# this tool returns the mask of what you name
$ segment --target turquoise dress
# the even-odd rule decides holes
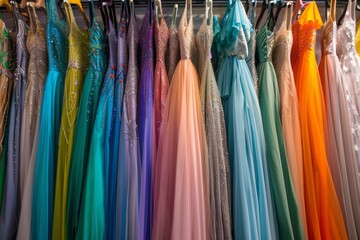
[[[64,82],[67,65],[67,49],[68,43],[66,33],[66,25],[65,20],[60,20],[57,13],[56,0],[47,0],[46,5],[48,11],[47,20],[47,42],[49,69],[46,80],[41,110],[40,117],[38,144],[38,148],[35,166],[33,190],[32,209],[31,234],[31,239],[51,239],[52,235],[53,209],[54,207],[55,175],[56,171],[58,143],[64,87]]]
[[[105,224],[106,218],[107,197],[110,193],[109,188],[110,163],[115,159],[110,159],[111,150],[110,146],[112,123],[113,125],[113,115],[115,84],[116,70],[117,36],[111,23],[108,34],[109,52],[109,59],[108,68],[104,80],[101,92],[91,139],[91,143],[89,153],[89,157],[84,185],[84,192],[77,235],[77,239],[105,239],[109,225]]]
[[[263,123],[265,127],[264,132],[267,149],[266,153],[268,165],[269,178],[275,206],[280,239],[304,239],[304,235],[297,201],[290,174],[282,130],[280,114],[280,97],[277,78],[271,59],[271,51],[274,38],[274,33],[268,29],[268,23],[271,24],[269,16],[267,21],[257,35],[256,48],[256,56],[257,70],[260,85],[259,90],[259,99]]]
[[[245,60],[248,54],[248,49],[247,42],[249,42],[252,25],[247,17],[243,6],[240,0],[235,0],[228,3],[227,11],[222,21],[220,35],[217,43],[220,55],[221,63],[219,68],[218,79],[218,83],[223,105],[226,126],[232,183],[232,213],[233,219],[234,239],[277,239],[277,229],[269,183],[266,159],[266,148],[260,110],[251,74]]]
[[[67,239],[71,239],[75,238],[78,227],[78,223],[80,215],[81,206],[83,195],[83,188],[85,180],[88,159],[92,133],[94,123],[99,99],[101,85],[107,68],[107,45],[106,36],[99,23],[96,19],[92,0],[88,4],[90,4],[89,10],[90,14],[91,25],[89,30],[90,34],[90,65],[86,75],[79,106],[78,115],[77,115],[71,164],[69,175],[67,203],[66,226]]]

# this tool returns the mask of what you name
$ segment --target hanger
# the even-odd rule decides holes
[[[8,10],[7,11],[11,13],[12,11],[12,7],[9,1],[7,0],[0,0],[0,7],[4,7]]]
[[[329,0],[326,0],[324,1],[325,5],[325,21],[327,22],[330,10],[330,4]]]
[[[275,5],[277,5],[275,16],[275,20],[274,25],[276,25],[278,18],[280,14],[281,10],[287,7],[287,3],[284,2],[284,0],[282,0],[278,1]]]
[[[47,14],[45,2],[44,0],[39,0],[36,2],[27,2],[26,5],[28,7],[38,8],[42,9],[45,13],[46,14]]]
[[[161,0],[155,0],[155,16],[157,24],[157,26],[160,26],[159,15],[159,9],[160,11],[161,18],[163,14],[162,11],[162,7]]]
[[[309,2],[304,3],[302,0],[296,0],[295,9],[294,8],[292,19],[294,20],[298,18],[301,14],[301,10],[302,8],[307,6],[307,5],[311,3]]]
[[[173,23],[176,27],[176,23],[178,11],[178,4],[175,4],[173,10],[172,25]]]
[[[212,4],[212,0],[206,0],[205,3],[205,18],[207,22],[208,25],[209,23],[209,11],[211,11]],[[211,15],[210,17],[212,17]]]
[[[273,21],[275,21],[273,11],[273,7],[276,2],[273,0],[263,0],[263,2],[260,14],[258,20],[257,20],[255,29],[258,29],[260,23],[264,14],[266,9],[270,10],[269,11],[270,17]]]
[[[349,2],[350,1],[346,1],[345,8],[344,8],[342,13],[337,22],[338,27],[339,26],[341,25],[347,11],[348,6]],[[352,2],[355,0],[351,0]]]
[[[89,20],[87,18],[82,5],[81,0],[64,0],[64,2],[66,2],[70,4],[70,5],[74,5],[78,7],[83,16],[84,21],[87,27],[89,27]]]

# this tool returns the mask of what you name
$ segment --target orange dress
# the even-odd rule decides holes
[[[316,30],[320,28],[323,24],[317,6],[315,2],[311,2],[304,10],[302,14],[292,27],[294,40],[292,50],[291,57],[294,76],[298,96],[302,138],[304,165],[304,178],[305,204],[307,220],[308,236],[309,239],[347,239],[347,235],[339,202],[337,197],[329,168],[326,154],[324,133],[325,109],[323,96],[319,73],[317,67],[315,51]]]

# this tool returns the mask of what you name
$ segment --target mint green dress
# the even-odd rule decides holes
[[[270,184],[276,212],[275,214],[278,225],[279,239],[304,239],[304,235],[297,201],[290,174],[281,123],[280,112],[280,96],[276,74],[271,59],[271,53],[274,37],[274,33],[268,29],[268,25],[272,25],[269,17],[262,29],[258,32],[256,44],[256,58],[257,70],[259,81],[259,100],[264,130],[266,146],[266,152],[267,162]]]
[[[66,234],[68,239],[74,239],[78,230],[79,219],[84,189],[84,185],[89,154],[92,132],[98,105],[101,86],[107,67],[107,45],[106,36],[95,16],[93,2],[89,1],[89,8],[91,25],[89,30],[90,34],[90,52],[90,65],[86,75],[80,101],[78,113],[76,121],[73,149],[69,175],[67,204],[66,223]]]

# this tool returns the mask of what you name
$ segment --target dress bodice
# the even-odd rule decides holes
[[[155,48],[156,46],[156,61],[162,63],[165,67],[165,55],[167,47],[167,45],[170,35],[170,33],[163,15],[162,14],[159,20],[159,27],[157,23],[154,24]]]
[[[326,23],[324,28],[323,31],[322,48],[322,52],[323,50],[324,54],[336,54],[336,50],[337,28],[336,21],[330,21]]]
[[[187,19],[187,7],[188,1],[186,1],[186,3],[182,17],[179,23],[178,32],[179,39],[180,45],[180,49],[181,59],[190,59],[192,50],[195,43],[194,34],[194,30],[192,12],[192,5],[191,0],[190,1],[190,11],[189,22]]]
[[[356,52],[355,43],[355,24],[356,26],[355,17],[355,10],[354,1],[348,1],[348,5],[343,21],[342,25],[338,28],[337,41],[337,53],[340,59],[341,64],[343,72],[348,72],[355,68],[358,61],[356,60],[358,57]],[[358,75],[358,79],[360,79],[360,73],[353,73]]]
[[[35,75],[39,70],[39,65],[46,69],[47,65],[46,44],[46,36],[45,31],[40,22],[35,11],[35,8],[31,7],[33,11],[33,16],[30,15],[30,26],[27,39],[26,42],[27,49],[30,55],[29,66],[31,65],[34,67],[28,67],[29,71],[35,71]],[[33,78],[29,78],[29,80],[33,80]]]
[[[49,70],[53,70],[62,72],[66,71],[68,59],[68,41],[66,31],[65,29],[66,25],[65,18],[60,20],[58,16],[58,11],[56,5],[55,0],[46,0],[46,8],[48,9],[47,20],[48,24],[47,25],[47,32],[46,36],[48,55],[49,66]]]
[[[274,40],[274,33],[269,30],[268,31],[267,24],[265,24],[262,29],[261,29],[257,35],[256,48],[256,60],[257,64],[261,63],[262,62],[271,61],[272,59],[271,52],[272,54],[272,48]]]
[[[250,39],[252,27],[250,21],[247,16],[244,8],[240,0],[235,0],[229,5],[221,24],[221,30],[219,34],[218,48],[218,52],[224,56],[221,57],[233,56],[237,56],[241,59],[245,59],[248,55],[248,47],[247,43]]]
[[[100,24],[97,20],[95,15],[93,11],[92,1],[89,1],[89,4],[91,4],[90,8],[91,26],[89,30],[90,37],[89,50],[89,54],[90,68],[100,72],[104,72],[105,71],[107,67],[107,63],[106,59],[107,55],[107,51],[106,36]]]
[[[121,84],[123,85],[125,80],[127,70],[128,60],[127,36],[127,28],[128,30],[127,21],[128,21],[126,7],[123,6],[122,9],[123,13],[122,11],[119,27],[118,34],[118,44],[117,65],[117,81]]]
[[[68,68],[75,68],[80,69],[85,71],[88,67],[89,63],[89,59],[88,55],[89,51],[89,33],[88,29],[81,29],[77,26],[70,3],[64,1],[65,8],[68,19],[70,31],[69,32],[69,43]]]
[[[210,60],[211,58],[211,48],[213,40],[213,19],[212,15],[210,16],[209,17],[209,21],[210,23],[208,24],[206,19],[204,16],[201,26],[200,26],[196,36],[196,40],[197,48],[199,52],[200,59],[199,63],[200,67],[200,71],[198,72],[202,73],[204,69],[204,66],[209,63],[211,64]]]
[[[320,28],[323,24],[322,20],[315,2],[311,2],[304,10],[298,20],[294,23],[292,27],[293,37],[293,43],[291,55],[291,59],[293,63],[296,62],[299,57],[305,52],[309,50],[314,52],[316,43],[316,30]]]
[[[111,68],[113,72],[113,75],[109,77],[116,79],[115,78],[115,74],[117,66],[117,38],[115,30],[113,25],[110,22],[110,25],[109,30],[107,34],[109,50],[109,54],[108,69]]]
[[[154,53],[153,46],[153,24],[152,26],[153,17],[150,13],[149,9],[147,9],[143,21],[146,21],[141,25],[140,34],[141,38],[140,39],[141,56],[142,66],[149,65],[153,64]]]

